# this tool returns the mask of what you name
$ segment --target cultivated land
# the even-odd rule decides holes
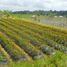
[[[53,26],[64,28],[66,28],[67,30],[67,17],[62,17],[58,16],[54,17],[56,16],[48,16],[40,15],[38,19],[41,21],[36,20],[36,23],[37,22],[50,25]],[[31,18],[33,15],[34,14],[13,14],[13,18],[15,15],[15,17],[23,19],[22,18],[29,20],[34,21],[35,21],[35,20]],[[35,15],[36,15],[36,14],[35,13]]]
[[[23,18],[23,20],[15,18],[1,18],[0,21],[0,65],[2,65],[2,67],[5,65],[7,65],[4,67],[8,67],[6,66],[11,67],[67,67],[67,30],[62,28],[58,28],[43,24],[33,22],[24,20]]]

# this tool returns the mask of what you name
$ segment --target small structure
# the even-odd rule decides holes
[[[59,16],[61,18],[64,16]]]
[[[57,18],[57,16],[53,16],[56,18]]]
[[[32,19],[36,21],[37,19],[36,15],[32,15]]]
[[[35,21],[41,22],[40,21],[39,15],[32,15],[32,19]]]

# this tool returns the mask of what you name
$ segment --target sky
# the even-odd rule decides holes
[[[67,10],[67,0],[0,0],[0,10],[6,10],[19,11],[28,10],[32,11],[37,10],[57,10],[58,11],[63,10]]]

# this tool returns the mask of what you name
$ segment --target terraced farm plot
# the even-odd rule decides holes
[[[35,23],[19,19],[12,19],[10,18],[6,19],[2,18],[1,20],[0,18],[0,64],[3,63],[11,63],[12,61],[16,62],[23,61],[34,61],[35,63],[35,60],[43,58],[47,56],[49,60],[49,57],[54,57],[52,56],[57,55],[57,53],[61,53],[66,56],[67,56],[67,30],[55,28],[56,27],[51,27],[46,25],[42,25]],[[67,61],[64,62],[67,63]]]

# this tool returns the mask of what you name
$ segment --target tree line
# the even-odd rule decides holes
[[[57,10],[53,11],[52,10],[48,11],[41,10],[31,11],[13,11],[15,12],[6,10],[2,11],[0,9],[0,15],[4,14],[4,15],[17,14],[28,14],[39,15],[52,16],[63,16],[67,17],[67,11],[55,11]]]
[[[56,10],[54,11],[50,10],[50,11],[38,10],[39,11],[35,10],[37,11],[16,11],[12,13],[17,14],[33,14],[40,15],[53,16],[66,16],[67,18],[67,11],[56,11]]]

